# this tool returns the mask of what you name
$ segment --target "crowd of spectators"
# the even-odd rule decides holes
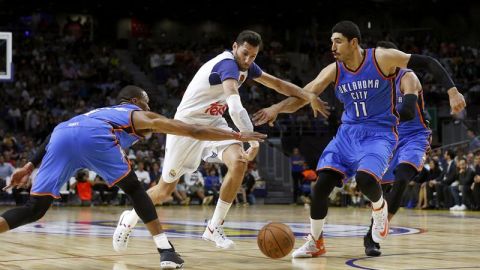
[[[50,133],[55,125],[77,114],[83,113],[97,107],[114,105],[117,92],[122,86],[132,82],[131,74],[123,66],[115,52],[114,42],[97,39],[93,43],[90,23],[81,24],[72,20],[63,31],[39,30],[35,33],[15,35],[14,45],[15,80],[0,83],[0,184],[4,185],[14,169],[23,165],[36,150],[36,146]],[[135,62],[152,80],[157,89],[149,89],[152,108],[171,118],[175,112],[175,100],[180,100],[190,80],[201,65],[228,47],[229,42],[224,39],[193,43],[186,47],[181,44],[159,44],[147,39],[139,39],[131,53]],[[437,207],[478,208],[475,195],[468,200],[469,189],[478,196],[479,175],[474,151],[455,155],[455,163],[460,169],[452,169],[443,153],[431,154],[421,178],[410,186],[412,196],[404,202],[406,206]],[[478,48],[450,42],[443,42],[428,35],[421,38],[409,36],[399,37],[396,41],[401,49],[411,53],[420,53],[436,57],[453,76],[468,103],[465,118],[472,118],[478,115],[480,100],[480,60]],[[309,82],[320,68],[333,61],[328,43],[309,43],[308,34],[295,51],[288,50],[281,40],[265,40],[265,44],[256,61],[265,71],[301,86]],[[328,92],[323,97],[337,109],[329,119],[313,118],[309,109],[305,107],[295,114],[283,115],[278,119],[276,129],[259,128],[271,136],[304,135],[317,135],[327,132],[334,133],[339,123],[340,104],[336,101],[333,94]],[[219,165],[204,164],[198,172],[185,177],[171,199],[180,204],[209,204],[217,198],[224,171]],[[163,163],[165,135],[158,134],[126,151],[146,189],[158,182]],[[126,203],[122,193],[103,184],[101,178],[89,172],[82,172],[66,187],[66,193],[78,192],[99,195],[79,197],[84,204],[99,203]],[[252,113],[283,98],[272,91],[252,82],[247,82],[239,89],[246,110]],[[446,93],[433,82],[431,74],[421,74],[427,105],[432,104],[448,106]],[[254,183],[261,179],[252,163],[247,174],[243,191],[239,195],[239,203],[254,203]],[[20,189],[7,194],[1,193],[0,200],[21,203],[28,191]],[[298,183],[302,181],[304,166],[296,163],[298,171],[295,177]],[[360,204],[361,197],[353,187],[349,192],[355,195],[351,200],[353,204]],[[301,196],[308,197],[307,188],[296,188],[295,198]],[[374,46],[374,39],[367,36],[364,40],[365,45]],[[455,170],[455,177],[446,179],[444,172]],[[476,130],[472,130],[472,142],[477,139],[475,135]]]

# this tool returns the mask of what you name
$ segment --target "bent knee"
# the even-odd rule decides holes
[[[228,167],[229,171],[245,172],[247,168],[248,163],[247,162],[245,159],[239,156],[238,157],[234,159]]]

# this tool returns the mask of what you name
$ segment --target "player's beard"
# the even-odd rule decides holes
[[[240,64],[239,58],[235,52],[234,56],[235,62],[236,60],[237,65],[239,68],[239,70],[243,72],[248,70],[249,67],[246,67],[246,68]]]

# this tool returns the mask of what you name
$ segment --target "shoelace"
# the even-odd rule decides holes
[[[378,221],[380,221],[373,224],[375,224],[375,229],[377,230],[381,230],[383,229],[383,225],[385,222],[383,215],[381,213],[379,214],[374,214],[379,216],[375,219]]]
[[[122,240],[122,239],[123,238],[123,241],[126,243],[128,238],[129,238],[131,232],[131,228],[126,234],[125,232],[125,236],[126,237],[122,237],[124,235],[124,232],[121,232],[118,237],[117,242]]]
[[[316,244],[312,237],[309,235],[305,236],[304,238],[307,242],[308,246],[306,247],[315,247],[313,248],[317,249],[316,246]]]

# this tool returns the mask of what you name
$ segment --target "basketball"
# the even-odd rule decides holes
[[[257,242],[258,246],[262,253],[268,257],[275,259],[281,258],[287,256],[293,248],[295,243],[295,238],[293,233],[289,226],[281,223],[269,223],[262,228],[259,232],[257,238]]]

